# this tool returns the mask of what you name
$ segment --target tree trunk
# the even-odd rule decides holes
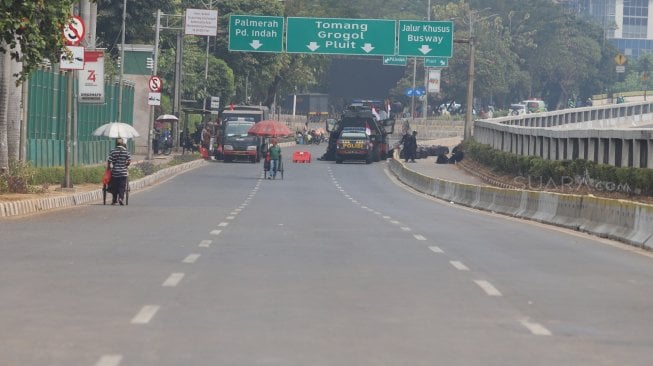
[[[9,61],[10,76],[6,83],[6,89],[8,94],[7,115],[7,133],[8,155],[8,160],[18,160],[20,157],[20,146],[21,122],[22,93],[21,86],[16,86],[17,77],[13,76],[19,74],[22,70],[22,64],[10,58],[4,62]]]
[[[8,86],[11,82],[11,62],[9,53],[0,53],[0,171],[7,169],[9,160],[8,151],[7,135],[8,129],[7,117],[8,105]]]

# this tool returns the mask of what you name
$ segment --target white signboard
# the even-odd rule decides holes
[[[428,76],[428,92],[431,93],[438,93],[440,92],[440,88],[441,70],[439,69],[429,69]]]
[[[211,111],[211,114],[219,114],[220,104],[220,97],[211,97],[210,107]]]
[[[78,101],[81,103],[105,103],[104,56],[104,50],[96,50],[94,51],[86,51],[84,58],[85,62],[84,69],[79,71],[78,82]]]
[[[148,105],[155,106],[160,106],[161,104],[161,93],[157,92],[150,92],[148,98]]]
[[[65,52],[61,55],[60,60],[60,69],[65,70],[82,70],[84,67],[84,56],[85,48],[78,46],[65,46],[70,52],[70,56]]]
[[[217,36],[218,10],[190,9],[186,9],[185,28],[185,34],[189,35],[210,36]]]

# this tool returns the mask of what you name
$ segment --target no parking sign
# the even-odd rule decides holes
[[[67,45],[72,46],[76,46],[80,44],[83,39],[85,35],[85,25],[82,19],[78,16],[73,16],[70,21],[70,22],[64,25],[63,34],[65,40]]]

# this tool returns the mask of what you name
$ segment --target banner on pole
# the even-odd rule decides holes
[[[440,86],[441,70],[439,69],[429,69],[428,76],[428,92],[431,93],[439,93],[440,91]]]
[[[101,104],[105,102],[105,82],[104,78],[105,74],[104,69],[104,50],[93,50],[84,52],[84,69],[79,71],[78,84],[78,99],[79,103],[92,103]]]

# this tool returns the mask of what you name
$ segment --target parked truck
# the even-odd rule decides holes
[[[262,106],[232,105],[222,110],[219,116],[220,120],[220,124],[218,130],[216,154],[216,159],[222,159],[226,162],[231,162],[238,159],[247,160],[253,163],[259,162],[262,156],[262,138],[255,136],[249,136],[246,131],[256,123],[269,118],[269,108]]]
[[[306,94],[302,94],[290,95],[286,97],[283,104],[283,108],[286,113],[292,113],[294,109],[295,115],[300,115],[307,116],[308,121],[314,122],[325,121],[329,114],[329,98],[328,94],[312,93],[308,93]]]

